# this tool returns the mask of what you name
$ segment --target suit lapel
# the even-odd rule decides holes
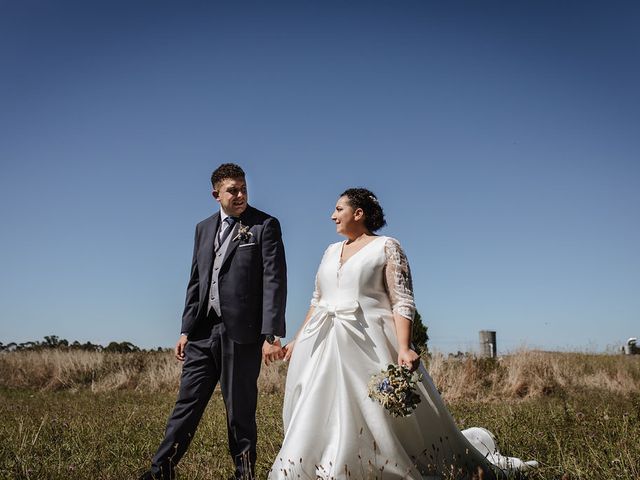
[[[223,260],[223,266],[227,261],[231,255],[237,248],[240,243],[240,239],[237,238],[240,225],[250,228],[253,225],[250,221],[251,206],[247,206],[246,210],[240,216],[240,221],[235,224],[233,230],[230,235],[230,241]]]
[[[232,231],[229,236],[229,243],[224,256],[222,264],[224,265],[233,251],[236,249],[240,242],[240,240],[237,236],[240,225],[242,223],[242,219],[241,221],[235,224]]]
[[[211,274],[213,266],[214,245],[214,241],[218,228],[220,220],[220,214],[216,213],[213,217],[211,222],[208,222],[203,233],[202,253],[203,267],[206,268],[208,282],[207,285],[209,285],[211,281]]]

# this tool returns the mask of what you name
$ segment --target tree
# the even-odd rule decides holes
[[[427,342],[429,338],[427,331],[427,327],[423,324],[422,319],[420,313],[416,310],[414,319],[412,325],[412,340],[414,345],[417,350],[417,353],[422,354],[428,352]]]
[[[48,348],[63,348],[68,347],[69,343],[67,339],[60,339],[57,335],[44,336],[44,342],[40,344],[41,347]]]
[[[38,342],[35,342],[29,341],[27,342],[23,342],[17,345],[17,350],[30,350],[34,349],[38,346]]]
[[[45,336],[44,339],[43,346],[47,348],[55,348],[59,346],[59,337],[55,335],[51,335],[49,336]]]
[[[108,346],[103,349],[103,351],[111,353],[129,353],[136,352],[140,351],[139,347],[129,342],[124,341],[119,343],[114,341],[115,342],[110,342]]]

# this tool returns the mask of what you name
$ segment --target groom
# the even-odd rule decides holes
[[[175,357],[184,362],[178,398],[173,412],[168,421],[164,439],[153,459],[151,468],[140,479],[175,479],[174,468],[186,451],[206,406],[218,382],[226,405],[229,449],[234,462],[236,478],[253,478],[256,458],[256,429],[257,381],[262,358],[266,364],[283,356],[279,338],[285,335],[286,266],[280,226],[277,219],[248,205],[244,171],[238,165],[227,163],[219,166],[211,175],[214,196],[221,210],[197,225],[191,275],[188,285],[180,337],[175,348]]]

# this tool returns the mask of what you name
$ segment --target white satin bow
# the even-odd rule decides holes
[[[328,320],[338,319],[352,322],[357,321],[355,314],[359,310],[360,306],[358,302],[354,300],[335,305],[322,301],[318,302],[316,306],[312,317],[308,322],[304,329],[304,335],[309,336],[315,334],[324,324]]]

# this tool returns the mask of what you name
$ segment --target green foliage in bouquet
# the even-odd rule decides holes
[[[407,367],[390,364],[386,370],[382,370],[379,374],[373,374],[368,385],[368,392],[370,398],[377,401],[392,415],[396,417],[402,417],[409,416],[417,406],[421,399],[417,392],[417,383],[422,376],[411,372]]]

